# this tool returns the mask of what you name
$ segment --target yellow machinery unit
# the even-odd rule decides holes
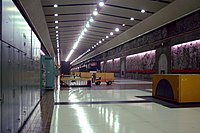
[[[88,72],[80,72],[80,77],[83,78],[92,78],[92,73]]]
[[[108,84],[106,85],[111,85],[112,83],[113,81],[114,83],[114,73],[96,73],[95,77],[96,75],[95,83],[96,85],[100,85],[102,81],[103,82],[106,82]]]
[[[152,94],[155,97],[159,98],[176,102],[180,103],[199,102],[200,102],[200,75],[174,74],[169,74],[165,75],[153,75],[153,79]]]

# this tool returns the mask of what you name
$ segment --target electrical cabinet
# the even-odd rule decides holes
[[[41,90],[46,89],[53,89],[54,87],[54,65],[53,58],[48,56],[41,56]],[[43,94],[43,91],[42,92]]]
[[[1,45],[0,46],[0,84],[1,88],[0,93],[0,133],[13,133],[17,132],[27,119],[34,108],[40,99],[40,48],[41,44],[39,40],[33,33],[34,33],[15,5],[12,0],[3,0],[2,3],[2,37],[0,41]],[[34,48],[32,48],[33,44],[33,37],[34,39]],[[13,10],[7,10],[11,8]],[[34,51],[34,54],[31,52]]]

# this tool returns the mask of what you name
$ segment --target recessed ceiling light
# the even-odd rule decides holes
[[[58,33],[58,31],[55,32]]]
[[[94,47],[91,48],[94,49]]]
[[[96,43],[97,46],[100,44]]]
[[[119,32],[119,28],[115,28],[115,31],[118,32]]]
[[[100,44],[103,42],[99,41]]]
[[[85,33],[83,32],[81,32],[82,37]]]
[[[96,11],[93,11],[93,15],[95,16],[98,15],[98,11],[94,10]]]
[[[106,36],[106,38],[109,38],[109,36]]]
[[[99,2],[99,6],[102,7],[104,6],[104,2],[100,1],[102,2]]]
[[[58,34],[55,35],[58,36]]]
[[[54,7],[57,8],[59,6],[56,4],[54,4]]]
[[[110,32],[111,37],[113,34],[113,32]]]
[[[84,28],[84,32],[87,32],[87,28]]]
[[[90,26],[89,21],[86,25],[87,28],[91,27]]]
[[[58,29],[58,26],[56,26],[55,29]]]
[[[122,26],[125,26],[125,24],[122,24]]]
[[[58,21],[55,21],[55,23],[58,23]]]
[[[54,16],[58,16],[58,14],[54,14]]]
[[[57,40],[60,38],[56,37]]]
[[[91,17],[89,21],[92,22],[95,20]]]
[[[142,8],[141,13],[145,13],[145,10],[143,9]]]
[[[135,19],[133,17],[129,19],[132,21]]]
[[[93,46],[96,47],[96,45]]]
[[[102,39],[103,42],[105,39]]]

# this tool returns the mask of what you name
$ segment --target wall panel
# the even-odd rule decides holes
[[[2,40],[0,51],[0,61],[1,65],[0,68],[0,72],[2,83],[1,85],[3,101],[1,105],[2,115],[2,119],[0,116],[2,128],[0,128],[0,132],[4,133],[9,132],[18,132],[18,131],[30,114],[30,113],[39,101],[40,99],[40,74],[39,76],[40,68],[40,62],[39,64],[40,56],[40,48],[41,44],[39,40],[36,36],[32,37],[32,30],[12,1],[13,0],[2,0],[2,37],[1,42]],[[34,42],[34,50],[32,47],[32,42]],[[32,41],[32,38],[34,38],[34,41]],[[34,57],[32,51],[33,53],[34,52]]]

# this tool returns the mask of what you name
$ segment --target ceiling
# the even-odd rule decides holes
[[[90,49],[90,52],[95,50],[96,48],[102,45],[106,45],[106,43],[114,38],[132,27],[158,11],[172,2],[174,0],[104,0],[105,4],[102,8],[97,4],[101,1],[97,0],[55,0],[41,0],[50,36],[54,49],[56,54],[58,48],[60,52],[61,60],[65,60],[73,46],[80,36],[90,18],[93,16],[94,22],[90,22],[90,26],[85,33],[79,43],[77,47],[72,55],[68,60],[72,61],[85,52]],[[99,13],[96,17],[92,15],[96,7]],[[120,28],[118,32],[115,31],[116,28]],[[54,3],[58,5],[58,7],[54,7]],[[145,11],[143,14],[141,11],[143,8]],[[129,20],[132,16],[135,20]],[[111,37],[110,32],[115,33]],[[54,28],[58,25],[58,29]],[[57,39],[56,34],[59,34]],[[57,42],[60,44],[57,47]],[[59,16],[55,16],[56,13]],[[56,20],[59,23],[55,23]],[[107,35],[110,38],[106,38]],[[99,42],[101,40],[101,45]],[[122,25],[125,24],[125,26]],[[55,32],[58,31],[58,33]],[[98,43],[98,46],[96,44]]]

